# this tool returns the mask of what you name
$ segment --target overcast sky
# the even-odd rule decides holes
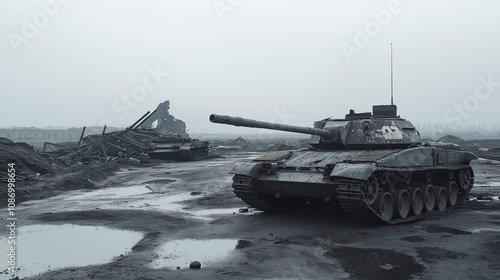
[[[500,1],[392,1],[317,1],[295,0],[282,1],[218,0],[199,1],[133,0],[60,0],[0,0],[0,78],[1,110],[0,127],[21,126],[88,126],[97,125],[128,126],[149,110],[153,111],[160,102],[170,99],[172,115],[185,121],[190,133],[217,132],[240,132],[245,129],[209,123],[208,118],[211,113],[224,114],[308,126],[316,120],[328,117],[343,117],[351,108],[357,111],[370,111],[372,104],[390,104],[390,43],[393,42],[395,103],[401,116],[410,120],[415,124],[436,123],[459,125],[482,123],[499,128],[500,86]]]

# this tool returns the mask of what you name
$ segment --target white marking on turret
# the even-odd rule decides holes
[[[383,126],[381,129],[383,136],[386,139],[403,139],[403,136],[401,132],[397,126],[393,125],[389,126]],[[393,123],[394,125],[394,122]]]

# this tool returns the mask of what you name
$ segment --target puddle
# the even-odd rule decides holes
[[[66,200],[92,200],[96,198],[102,199],[103,198],[108,198],[112,197],[116,198],[120,198],[140,195],[153,192],[150,189],[143,185],[138,186],[122,187],[113,187],[99,190],[84,192],[83,193],[66,198]]]
[[[334,258],[338,260],[345,271],[353,275],[355,279],[411,279],[416,275],[422,273],[425,269],[423,265],[417,262],[412,256],[390,250],[382,249],[366,249],[340,246],[328,250],[324,255],[329,258]]]
[[[242,207],[238,208],[227,208],[207,209],[200,210],[196,211],[193,211],[194,214],[200,216],[220,215],[235,214],[251,215],[254,214],[261,213],[264,211],[250,211],[246,208],[240,208]],[[240,209],[247,209],[246,211],[241,211],[240,213]]]
[[[132,247],[143,238],[143,234],[138,232],[117,230],[104,227],[87,226],[67,225],[56,226],[54,225],[33,225],[19,227],[16,241],[17,249],[16,255],[18,260],[16,265],[19,269],[18,274],[20,278],[28,277],[51,270],[69,267],[93,265],[101,264],[109,262],[114,258],[121,255],[129,253]],[[0,252],[7,252],[7,242],[3,235],[0,239]],[[2,274],[2,276],[7,276],[7,274]]]
[[[174,182],[177,180],[169,179],[160,179],[156,180],[152,180],[141,183],[144,184],[162,184],[166,185],[170,183]]]
[[[157,181],[145,182],[147,188],[156,193],[163,193],[168,191],[169,190],[168,185],[169,183],[177,181],[175,180],[155,180]]]
[[[217,166],[223,166],[228,164],[230,162],[228,161],[217,161],[209,164],[203,165],[206,166],[212,167]]]
[[[78,194],[63,198],[64,200],[83,201],[93,201],[94,203],[99,200],[110,200],[118,198],[130,198],[139,197],[142,195],[152,193],[163,193],[167,191],[168,184],[177,180],[173,180],[166,179],[162,180],[155,180],[142,183],[144,184],[139,185],[123,187],[112,187],[98,190],[88,191],[84,191]]]
[[[473,233],[490,232],[500,232],[500,228],[479,228],[477,229],[473,229],[472,232]]]
[[[430,233],[448,233],[456,235],[468,235],[472,234],[471,232],[453,228],[439,225],[434,224],[426,227],[425,230]]]
[[[239,240],[225,239],[202,240],[188,239],[170,241],[164,244],[155,252],[157,256],[149,266],[155,269],[166,268],[175,270],[178,267],[187,269],[192,261],[199,261],[203,267],[201,268],[217,266],[218,262],[223,261],[233,254]]]
[[[477,161],[479,164],[487,164],[496,165],[500,165],[500,161],[488,159],[480,158],[478,158]]]
[[[193,198],[192,197],[190,193],[180,193],[182,194],[170,195],[158,198],[154,198],[156,199],[150,201],[151,205],[151,206],[155,206],[154,208],[159,210],[172,211],[178,211],[182,210],[183,206],[177,203],[188,200]]]
[[[474,183],[474,187],[500,187],[500,182],[492,181],[494,182],[476,182]]]
[[[484,195],[486,196],[481,195],[477,195],[475,196],[471,195],[469,198],[469,201],[487,202],[494,201],[499,201],[500,199],[500,197],[498,196],[492,196]]]
[[[400,238],[401,240],[411,242],[421,242],[425,240],[425,239],[420,236],[407,236]]]

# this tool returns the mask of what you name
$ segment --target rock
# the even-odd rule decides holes
[[[190,193],[192,194],[190,195],[200,195],[203,193],[199,191],[194,191]]]
[[[236,247],[236,249],[241,249],[249,247],[253,245],[253,243],[251,241],[247,240],[238,240]]]
[[[189,267],[192,269],[200,269],[201,267],[201,263],[198,261],[195,261],[191,262]]]
[[[137,164],[140,164],[140,160],[136,158],[131,157],[129,158],[130,162]]]

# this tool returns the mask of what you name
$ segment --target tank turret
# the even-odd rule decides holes
[[[353,109],[346,115],[344,119],[335,119],[329,118],[314,122],[314,128],[280,124],[253,120],[243,118],[218,115],[212,114],[210,117],[210,122],[240,126],[285,131],[312,135],[310,143],[313,147],[320,149],[334,150],[345,149],[374,149],[405,148],[421,142],[420,134],[410,122],[397,116],[397,107],[394,105],[377,105],[373,107],[373,112],[361,113],[355,113]]]

